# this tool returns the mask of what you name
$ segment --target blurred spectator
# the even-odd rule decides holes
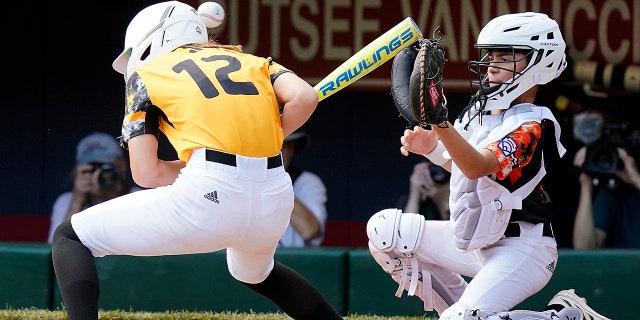
[[[640,130],[634,129],[634,126],[613,114],[592,110],[574,116],[574,137],[586,145],[575,153],[573,164],[579,171],[579,179],[580,190],[573,231],[573,247],[577,249],[612,248],[640,248],[640,177],[634,157],[640,150]]]
[[[399,197],[397,208],[404,208],[403,212],[419,213],[429,220],[449,220],[449,183],[450,173],[443,168],[433,164],[427,160],[418,163],[415,165],[409,180],[409,193]]]
[[[594,177],[584,170],[579,174],[580,192],[579,201],[575,219],[573,234],[573,246],[577,249],[612,248],[640,248],[640,178],[635,159],[622,148],[617,148],[616,151],[620,161],[622,168],[615,171],[615,176],[606,179]],[[584,168],[585,159],[587,155],[587,147],[583,147],[575,154],[574,165],[579,168]]]
[[[128,180],[128,167],[127,162],[123,155],[123,151],[114,137],[105,133],[95,132],[83,138],[78,144],[76,152],[76,164],[71,174],[73,181],[72,190],[59,195],[53,205],[50,228],[47,242],[51,244],[53,234],[57,226],[63,221],[69,218],[74,214],[94,205],[128,193],[142,189]]]
[[[299,167],[291,165],[291,159],[294,155],[308,148],[310,143],[310,137],[308,133],[304,132],[294,132],[284,139],[282,150],[283,163],[286,170],[291,177],[295,196],[294,205],[289,225],[286,230],[279,243],[279,247],[293,247],[320,246],[324,238],[324,232],[327,215],[326,205],[327,199],[327,195],[326,188],[322,180],[315,174]]]

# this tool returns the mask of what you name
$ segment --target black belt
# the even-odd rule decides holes
[[[236,155],[222,152],[216,150],[206,149],[206,159],[207,161],[219,163],[231,166],[236,166]],[[276,168],[282,166],[282,159],[280,154],[267,158],[267,169]]]
[[[519,223],[515,222],[516,223],[509,223],[504,233],[505,237],[519,237],[521,232]],[[552,228],[550,223],[543,223],[543,231],[542,235],[544,236],[553,237],[553,233]]]

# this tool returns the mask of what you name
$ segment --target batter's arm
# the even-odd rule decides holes
[[[283,105],[281,120],[284,137],[286,137],[303,125],[310,117],[315,110],[318,103],[318,96],[314,88],[305,81],[292,72],[284,72],[275,79],[273,86],[279,104]]]
[[[128,142],[131,174],[134,180],[138,185],[147,188],[154,188],[168,185],[173,183],[178,176],[180,170],[186,166],[185,162],[180,160],[168,161],[158,159],[158,141],[155,135],[151,134],[143,134],[131,138]]]

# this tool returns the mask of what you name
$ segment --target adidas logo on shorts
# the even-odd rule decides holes
[[[546,269],[550,270],[549,271],[553,273],[555,270],[555,261],[553,261],[545,267],[547,268]]]
[[[205,198],[216,203],[217,205],[220,202],[217,195],[217,191],[213,191],[205,194],[204,197]]]

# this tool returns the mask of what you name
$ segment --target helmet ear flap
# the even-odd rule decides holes
[[[566,58],[566,53],[565,53],[560,61],[559,60],[558,66],[556,70],[556,73],[555,78],[559,77],[566,68],[568,64],[568,62]]]

